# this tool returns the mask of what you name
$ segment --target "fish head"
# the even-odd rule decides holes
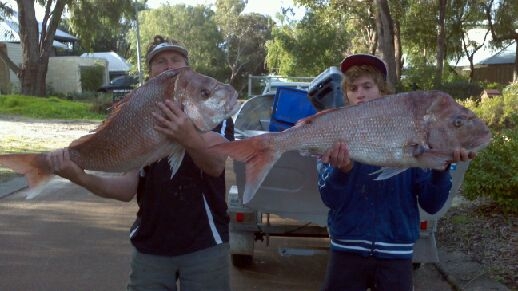
[[[433,100],[425,116],[428,123],[428,145],[431,150],[443,151],[450,154],[455,148],[463,148],[469,151],[477,152],[488,146],[491,140],[491,132],[487,125],[470,110],[459,104],[450,96],[443,92],[437,91],[432,94]]]
[[[190,118],[196,127],[201,131],[208,131],[217,126],[220,122],[233,115],[239,110],[240,106],[237,100],[238,94],[232,86],[220,82],[213,78],[198,73],[187,67],[179,69],[176,79],[173,97],[176,101],[181,103],[184,111]]]

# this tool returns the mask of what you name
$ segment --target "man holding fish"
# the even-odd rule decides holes
[[[87,189],[98,196],[130,202],[136,194],[139,207],[136,219],[130,231],[130,238],[134,247],[128,290],[176,290],[178,281],[181,290],[229,290],[228,218],[225,197],[225,158],[211,153],[206,150],[209,146],[233,140],[233,124],[230,118],[224,121],[213,131],[201,133],[182,109],[181,105],[170,100],[158,103],[159,112],[153,112],[152,116],[155,120],[155,130],[185,148],[185,155],[177,159],[172,157],[160,159],[140,169],[132,170],[120,176],[103,176],[87,173],[71,160],[69,151],[65,149],[52,152],[47,156],[52,168],[55,173]],[[148,49],[146,57],[150,78],[154,78],[163,72],[188,66],[188,50],[178,42],[155,36]]]
[[[378,179],[372,174],[380,171],[381,167],[365,164],[351,160],[347,143],[340,139],[322,155],[319,173],[319,188],[323,203],[329,207],[328,226],[331,242],[331,249],[326,276],[322,290],[408,290],[412,290],[412,262],[413,246],[419,235],[419,212],[418,205],[431,214],[439,211],[447,200],[451,184],[448,164],[442,170],[410,168],[387,179]],[[384,62],[373,55],[357,54],[344,59],[341,64],[341,70],[344,75],[342,87],[347,103],[354,105],[374,100],[391,93],[387,81],[387,69]],[[455,148],[451,154],[450,163],[467,160],[475,156],[475,152],[469,152],[461,148]],[[360,128],[365,124],[357,124]]]

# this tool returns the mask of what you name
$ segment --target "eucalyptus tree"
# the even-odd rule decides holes
[[[339,29],[344,26],[342,22],[328,21],[323,13],[318,14],[308,10],[305,16],[300,22],[288,24],[274,28],[273,33],[273,39],[267,43],[267,56],[266,60],[268,69],[273,73],[292,76],[315,76],[330,66],[337,66],[343,57],[343,52],[350,46],[349,37],[345,29]]]
[[[218,0],[216,3],[216,22],[223,37],[223,42],[221,46],[225,53],[226,66],[230,69],[230,74],[228,81],[239,91],[243,91],[247,85],[247,79],[248,75],[259,75],[265,73],[266,42],[271,39],[272,28],[274,24],[273,20],[268,16],[255,13],[243,14],[244,8],[248,1],[236,0]]]
[[[368,53],[381,55],[388,65],[390,81],[395,84],[399,76],[395,67],[400,67],[401,53],[398,30],[400,25],[394,18],[393,14],[400,10],[391,11],[398,7],[398,1],[377,0],[352,1],[340,0],[323,1],[317,0],[294,0],[295,3],[303,5],[317,14],[325,18],[330,22],[341,22],[340,28],[345,30],[350,38],[349,45],[342,51],[342,55],[345,56],[355,53]]]
[[[22,49],[22,56],[23,60],[21,65],[15,64],[6,54],[0,54],[0,58],[16,73],[20,80],[21,86],[21,93],[25,95],[44,96],[46,93],[46,77],[49,59],[57,27],[60,23],[65,12],[68,11],[73,16],[77,9],[82,7],[86,3],[96,3],[97,11],[91,14],[82,14],[76,15],[76,17],[97,19],[100,15],[119,20],[125,8],[131,6],[131,0],[117,0],[109,1],[111,5],[109,12],[99,8],[104,6],[108,1],[99,0],[15,0],[18,20],[18,32]],[[40,24],[36,18],[36,14],[35,5],[39,5],[44,7],[44,14]]]
[[[124,57],[128,57],[126,38],[127,33],[133,28],[137,9],[143,9],[144,3],[131,0],[125,1],[99,1],[84,1],[78,2],[70,12],[70,17],[66,19],[65,23],[73,34],[77,35],[80,39],[79,43],[81,51],[94,52],[115,51]]]
[[[518,2],[514,0],[502,0],[498,1],[492,0],[481,1],[481,5],[483,5],[486,15],[487,22],[492,34],[492,41],[495,46],[500,47],[508,45],[514,42],[516,47],[515,53],[515,59],[514,74],[513,81],[518,81],[518,58],[516,58],[518,55]]]
[[[474,78],[474,56],[480,49],[486,45],[490,35],[490,31],[486,29],[486,25],[484,24],[485,16],[483,6],[480,5],[479,0],[452,0],[451,9],[447,10],[451,12],[451,16],[447,22],[448,31],[447,36],[447,60],[459,61],[464,56],[468,59],[470,68],[469,77],[469,81],[472,82]],[[473,29],[477,29],[486,30],[482,39],[476,39],[471,36],[469,31]]]
[[[13,9],[9,4],[9,3],[4,1],[0,1],[0,21],[4,21],[10,17],[14,14],[14,10]]]

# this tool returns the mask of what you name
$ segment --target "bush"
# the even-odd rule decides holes
[[[483,90],[480,84],[476,83],[470,83],[467,81],[458,80],[456,81],[442,84],[438,89],[448,93],[453,96],[458,100],[464,100],[468,99],[473,96],[480,96]]]
[[[518,154],[518,131],[515,129],[506,129],[494,136],[490,146],[480,153],[472,162],[465,176],[464,187],[464,196],[469,199],[473,200],[479,197],[489,197],[499,205],[505,212],[512,213],[518,213]]]
[[[103,78],[104,66],[96,64],[92,66],[84,66],[80,67],[81,79],[82,92],[95,92],[103,83]]]
[[[495,97],[482,100],[478,102],[472,99],[462,103],[472,110],[482,119],[486,122],[491,129],[493,134],[493,138],[491,144],[474,159],[465,177],[464,185],[465,195],[468,199],[474,199],[483,196],[489,197],[497,203],[504,211],[512,213],[518,213],[518,154],[518,106],[518,84],[513,84],[504,89],[502,97]]]

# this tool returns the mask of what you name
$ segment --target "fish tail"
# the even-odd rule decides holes
[[[34,188],[41,185],[47,181],[51,178],[53,174],[43,154],[7,154],[3,155],[0,155],[0,166],[8,168],[20,174],[23,174],[27,180],[30,188]]]
[[[245,170],[246,180],[245,189],[243,197],[243,203],[248,203],[254,196],[256,192],[270,170],[283,153],[275,144],[274,134],[268,133],[244,139],[216,145],[210,148],[216,153],[228,156],[235,160],[245,163]]]

